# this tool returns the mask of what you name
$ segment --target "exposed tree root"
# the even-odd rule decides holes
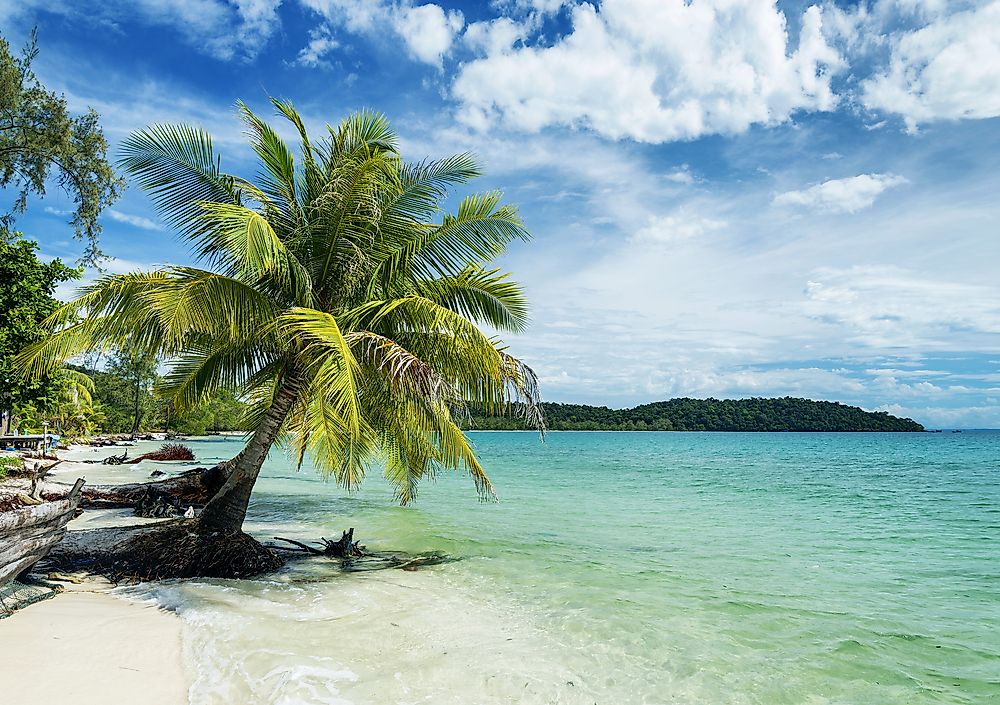
[[[61,570],[84,570],[105,576],[116,582],[198,577],[245,578],[275,571],[285,563],[282,558],[242,531],[222,532],[204,528],[197,519],[178,519],[147,527],[122,529],[92,534],[89,541],[71,543],[54,551],[46,564]]]

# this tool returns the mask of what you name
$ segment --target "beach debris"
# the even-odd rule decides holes
[[[135,504],[134,515],[146,518],[171,518],[180,515],[181,505],[166,494],[149,486],[146,491]]]
[[[120,456],[116,455],[112,455],[105,458],[100,463],[104,465],[116,466],[120,465],[126,462],[128,451],[127,448],[124,453]]]
[[[160,477],[166,475],[166,472],[165,472],[161,470],[154,470],[150,473],[150,477]]]
[[[195,516],[195,510],[193,506],[189,506],[187,510],[185,511],[184,516],[186,518],[194,518]]]
[[[410,572],[424,566],[435,565],[456,560],[439,551],[416,555],[407,554],[403,552],[372,552],[353,540],[354,528],[344,532],[340,540],[334,541],[321,537],[320,541],[310,545],[296,540],[275,536],[274,540],[292,544],[292,547],[269,544],[268,548],[294,552],[309,557],[323,557],[340,559],[342,571],[355,572],[396,568]]]
[[[164,443],[158,450],[138,456],[125,462],[129,464],[135,464],[144,460],[163,461],[194,461],[195,457],[194,453],[189,447],[182,444],[172,443]]]
[[[315,555],[321,555],[330,557],[343,558],[360,557],[365,555],[363,547],[353,540],[354,528],[343,532],[341,539],[334,541],[321,537],[321,542],[315,542],[322,547],[318,549],[298,541],[280,537],[274,537],[274,539],[292,544],[299,550]],[[285,550],[296,550],[285,547]]]
[[[79,577],[65,574],[65,573],[53,571],[46,574],[46,579],[50,581],[65,582],[76,584],[81,584],[85,581]]]
[[[99,575],[115,583],[203,577],[224,578],[246,578],[274,572],[284,565],[285,559],[242,531],[220,531],[202,524],[200,519],[178,518],[151,524],[105,527],[73,531],[44,561],[45,569],[69,573],[83,572],[90,575]]]
[[[127,540],[113,546],[113,550],[91,569],[113,580],[145,581],[172,578],[206,577],[243,578],[273,572],[284,564],[285,560],[242,531],[221,532],[202,525],[199,519],[179,519],[161,523],[139,532]]]
[[[27,495],[17,497],[22,502],[29,500],[25,505],[0,513],[0,586],[5,585],[19,575],[25,572],[42,558],[62,539],[66,532],[66,525],[74,516],[79,503],[84,479],[78,479],[66,498],[58,501],[48,502],[37,501]]]
[[[29,583],[22,581],[14,580],[0,588],[0,619],[8,617],[18,610],[40,601],[54,597],[58,591],[52,587],[34,583]]]
[[[42,504],[44,500],[37,498],[31,496],[22,492],[18,492],[13,495],[20,503],[23,506],[34,506]]]
[[[142,482],[117,485],[98,485],[86,487],[83,492],[82,506],[92,508],[133,508],[151,492],[158,493],[170,499],[178,508],[193,505],[197,508],[205,504],[225,482],[229,472],[221,464],[210,468],[195,468],[165,479],[151,482]],[[49,500],[62,498],[66,493],[53,491],[54,485],[50,483],[44,496]]]

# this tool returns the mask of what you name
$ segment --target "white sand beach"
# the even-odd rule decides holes
[[[31,606],[0,622],[0,635],[4,664],[4,702],[20,705],[49,705],[56,702],[69,702],[75,705],[106,705],[110,703],[142,703],[146,705],[183,705],[187,703],[188,680],[183,669],[181,655],[181,622],[179,618],[154,606],[135,603],[89,586],[77,586],[51,599]]]

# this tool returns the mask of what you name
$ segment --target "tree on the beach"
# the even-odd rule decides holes
[[[0,232],[0,423],[0,433],[9,432],[12,415],[43,407],[45,398],[54,396],[58,374],[26,379],[17,374],[14,355],[27,345],[43,338],[47,332],[41,323],[61,305],[53,296],[57,284],[79,277],[79,270],[67,267],[58,258],[44,263],[37,257],[37,243],[26,239],[19,233]]]
[[[0,188],[12,188],[16,194],[14,203],[0,218],[0,230],[10,229],[16,216],[25,210],[29,194],[45,195],[47,182],[52,178],[74,200],[75,206],[71,221],[77,238],[86,240],[86,249],[81,259],[85,264],[94,264],[101,258],[98,243],[101,228],[98,217],[103,208],[117,199],[124,184],[107,161],[107,143],[98,122],[99,116],[93,109],[78,117],[71,116],[65,98],[45,88],[32,71],[31,65],[38,52],[33,32],[20,58],[12,55],[7,41],[0,37]]]
[[[131,408],[132,422],[130,434],[134,440],[138,435],[147,403],[153,384],[157,378],[157,360],[154,354],[125,348],[117,350],[108,362],[107,369],[108,373],[125,381],[129,388],[131,397]]]
[[[317,141],[309,137],[297,112],[286,102],[273,101],[302,139],[297,159],[275,130],[241,104],[241,113],[261,167],[256,182],[221,172],[208,133],[186,125],[158,125],[134,134],[124,143],[122,165],[151,196],[161,214],[191,246],[204,268],[170,267],[151,272],[106,276],[84,289],[84,294],[48,320],[53,334],[20,358],[29,371],[38,375],[83,350],[116,346],[174,361],[160,391],[188,409],[219,388],[230,388],[251,402],[247,417],[250,437],[243,451],[226,466],[226,482],[201,513],[200,529],[238,533],[263,460],[276,441],[286,437],[300,465],[306,457],[351,491],[359,486],[369,466],[380,462],[401,503],[412,501],[419,481],[442,469],[466,469],[483,498],[493,496],[493,488],[456,420],[470,405],[499,414],[515,406],[531,416],[539,411],[534,373],[476,325],[517,332],[527,325],[527,306],[521,287],[488,264],[514,241],[528,237],[515,211],[496,192],[465,196],[453,214],[442,213],[441,203],[455,187],[480,174],[475,159],[466,154],[411,165],[400,158],[396,136],[383,116],[365,112],[351,115]]]

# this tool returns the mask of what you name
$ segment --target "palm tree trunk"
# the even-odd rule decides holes
[[[298,379],[289,374],[280,385],[271,405],[251,439],[241,453],[232,460],[232,470],[225,483],[205,507],[200,516],[201,524],[206,528],[228,532],[239,531],[244,521],[250,497],[261,468],[295,400],[298,389]]]

